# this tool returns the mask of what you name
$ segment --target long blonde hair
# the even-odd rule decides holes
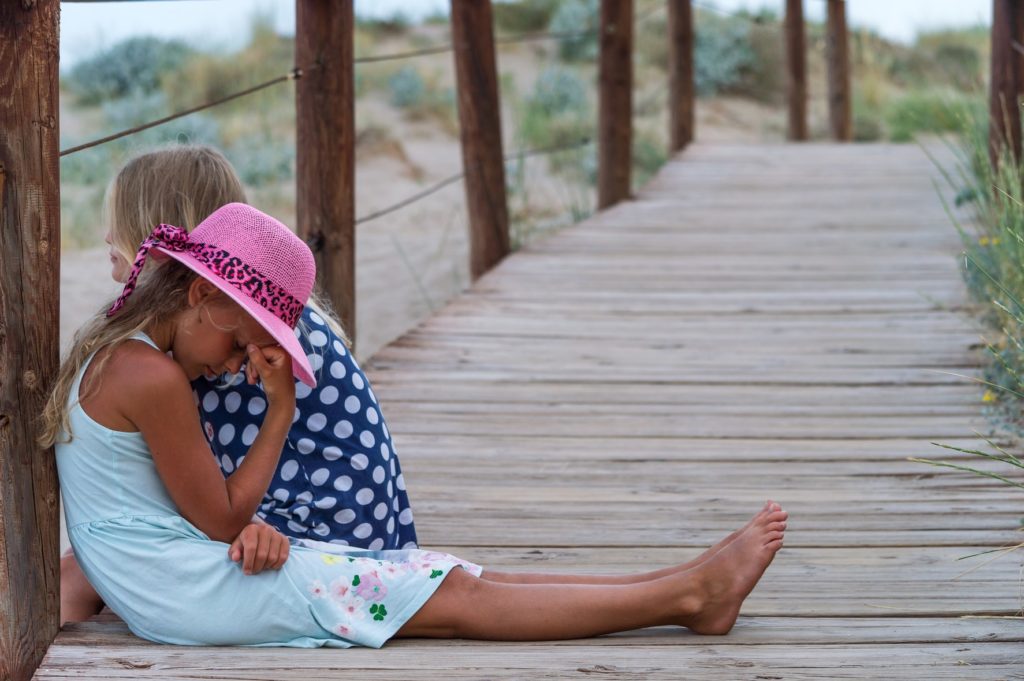
[[[138,246],[159,223],[166,223],[180,227],[190,232],[206,217],[225,204],[235,202],[247,203],[242,183],[230,162],[217,149],[202,145],[173,145],[138,155],[124,165],[108,187],[105,205],[113,245],[130,264],[133,260]],[[315,289],[306,305],[320,316],[347,346],[350,342],[327,297]],[[300,323],[299,332],[305,334],[309,331]]]
[[[87,323],[76,332],[70,349],[59,370],[57,378],[42,415],[43,426],[39,439],[40,445],[46,449],[64,437],[69,442],[72,436],[69,417],[71,390],[77,375],[92,354],[105,347],[113,348],[129,339],[135,333],[168,322],[188,306],[188,288],[198,274],[171,259],[146,269],[140,277],[136,288],[123,307],[115,316],[109,318],[105,315],[110,303],[103,306]],[[80,386],[78,400],[99,389],[102,370],[112,353],[108,351],[99,358],[89,377],[88,383]]]

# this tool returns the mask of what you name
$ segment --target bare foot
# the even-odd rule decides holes
[[[698,580],[700,596],[684,605],[691,614],[683,617],[679,622],[698,634],[723,635],[730,631],[738,616],[741,604],[753,589],[782,545],[787,514],[775,505],[762,512],[726,546],[698,567],[686,573],[680,573],[680,577],[692,577]]]
[[[782,511],[781,507],[776,503],[769,500],[765,504],[760,511],[751,518],[746,525],[731,533],[711,547],[706,550],[696,558],[683,564],[679,565],[679,571],[683,571],[690,570],[702,564],[726,547],[755,522],[760,515],[772,511]]]

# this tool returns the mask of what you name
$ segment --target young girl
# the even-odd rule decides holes
[[[78,560],[95,589],[138,636],[161,642],[198,645],[379,646],[394,635],[522,640],[572,638],[660,624],[679,624],[699,633],[724,634],[732,628],[742,604],[782,544],[786,513],[769,503],[748,524],[691,564],[620,578],[518,575],[488,571],[445,554],[417,550],[371,551],[298,539],[281,569],[249,577],[227,557],[227,545],[250,520],[274,474],[295,411],[295,377],[315,388],[312,367],[293,332],[313,284],[314,266],[310,250],[282,224],[246,205],[230,204],[213,213],[191,233],[163,224],[141,245],[122,295],[78,333],[45,412],[44,443],[57,443],[57,460],[70,537]],[[195,409],[189,382],[207,373],[238,373],[245,360],[247,383],[261,382],[268,400],[263,424],[244,457],[227,478],[218,475]],[[148,254],[161,261],[140,276]]]
[[[246,555],[246,569],[253,573],[278,566],[287,557],[288,545],[278,534],[374,549],[416,548],[416,534],[401,467],[375,393],[346,346],[342,328],[326,306],[314,299],[308,304],[297,327],[303,351],[315,368],[318,389],[296,382],[297,410],[278,467],[257,511],[257,517],[279,532],[254,524],[244,529],[231,553],[240,560]],[[125,283],[137,248],[157,223],[171,223],[191,231],[201,220],[226,203],[246,201],[241,182],[228,160],[214,148],[196,145],[177,145],[141,154],[124,165],[110,185],[106,202],[112,278]],[[224,476],[231,474],[254,440],[266,414],[266,394],[239,375],[199,377],[192,384],[207,439]],[[80,570],[71,552],[62,559],[61,622],[85,620],[100,610],[103,604]],[[251,550],[243,552],[241,544],[246,542]]]

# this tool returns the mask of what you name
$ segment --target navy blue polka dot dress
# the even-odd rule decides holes
[[[404,480],[388,429],[371,387],[349,351],[320,316],[307,308],[301,322],[309,333],[298,335],[317,378],[317,389],[297,381],[295,417],[270,488],[258,510],[258,515],[285,535],[377,550],[416,548],[416,536]],[[266,412],[266,396],[259,387],[246,384],[243,374],[218,380],[198,379],[192,384],[208,441],[226,477],[240,464],[257,434]]]

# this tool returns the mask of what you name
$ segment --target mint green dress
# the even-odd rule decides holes
[[[369,551],[308,540],[292,540],[290,555],[282,569],[248,576],[228,556],[228,544],[212,540],[180,515],[157,472],[142,434],[110,430],[90,418],[78,403],[78,390],[87,362],[72,385],[70,418],[73,440],[57,445],[56,456],[70,540],[80,566],[99,595],[136,635],[152,641],[186,645],[239,645],[309,647],[349,647],[355,645],[381,647],[428,600],[452,569],[460,567],[478,576],[482,568],[444,553],[415,550]],[[149,338],[140,333],[136,338],[155,346]]]

